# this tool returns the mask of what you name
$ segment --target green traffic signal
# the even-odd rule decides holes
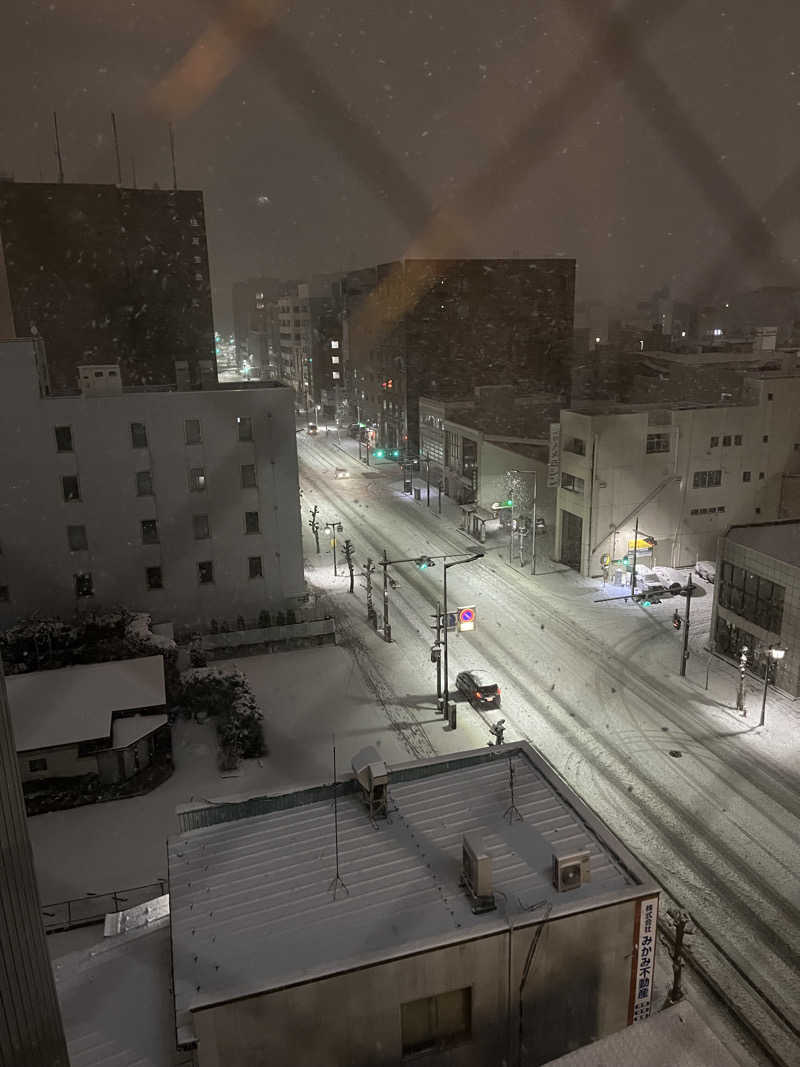
[[[379,450],[375,450],[373,454],[375,458],[384,458],[385,454],[384,450],[380,449]]]
[[[397,459],[400,455],[400,451],[396,449],[392,451],[392,457]]]

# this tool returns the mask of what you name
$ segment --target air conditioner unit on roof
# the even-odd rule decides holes
[[[553,884],[559,892],[575,889],[591,881],[590,860],[590,854],[588,850],[578,851],[554,851],[552,861]]]
[[[492,884],[491,858],[485,850],[481,839],[478,835],[465,833],[462,838],[462,861],[461,882],[465,887],[470,898],[473,913],[477,913],[492,910],[496,907]]]

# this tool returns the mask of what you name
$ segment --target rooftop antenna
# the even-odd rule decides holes
[[[64,182],[63,162],[61,152],[61,151],[57,118],[57,114],[54,110],[53,116],[56,152],[58,164],[58,178],[60,184]]]
[[[134,189],[138,188],[137,187],[135,157],[131,156],[132,187]]]
[[[504,813],[504,818],[508,819],[509,823],[513,822],[516,819],[522,821],[523,817],[516,806],[515,801],[515,773],[512,761],[511,754],[508,757],[510,797],[511,803]]]
[[[177,191],[177,182],[175,156],[174,131],[171,121],[169,124],[169,135],[173,184],[173,189]]]
[[[111,119],[115,152],[117,175],[117,182],[118,186],[122,187],[122,176],[120,156],[118,135],[115,112],[111,111]]]
[[[349,897],[349,890],[340,875],[339,860],[338,823],[338,813],[337,798],[338,788],[336,768],[336,756],[335,735],[332,735],[333,759],[333,763],[334,779],[333,786],[335,841],[336,873],[328,888],[333,894],[333,898],[335,902],[337,888],[341,887]]]

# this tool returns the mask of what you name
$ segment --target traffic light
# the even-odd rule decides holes
[[[381,458],[381,459],[385,457],[385,451],[381,449],[377,449],[373,453],[374,458]]]
[[[427,556],[422,556],[415,560],[418,569],[423,570],[427,569],[430,567],[435,566],[435,561]]]
[[[399,449],[394,449],[391,454],[393,458],[399,458],[401,454]]]
[[[675,630],[680,630],[682,623],[677,609],[674,612],[672,620],[672,625]]]

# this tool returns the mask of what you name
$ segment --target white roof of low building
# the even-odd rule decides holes
[[[66,745],[111,736],[112,712],[162,706],[166,702],[163,657],[155,656],[69,667],[10,676],[5,679],[17,752],[22,752]]]
[[[112,731],[112,749],[121,749],[129,746],[158,729],[167,723],[169,717],[165,714],[147,715],[138,714],[114,720]]]
[[[754,550],[770,558],[795,566],[800,566],[800,521],[791,520],[736,526],[731,527],[727,535],[727,541]]]
[[[547,1067],[676,1067],[733,1067],[740,1062],[705,1023],[688,1001],[684,1000],[638,1023],[550,1062]]]
[[[638,863],[526,743],[390,767],[389,818],[372,822],[351,778],[339,786],[338,813],[339,870],[346,887],[333,894],[331,885],[336,873],[332,786],[276,798],[251,798],[240,803],[217,802],[188,811],[182,822],[203,826],[168,841],[168,851],[176,1013],[179,1042],[191,1042],[193,1009],[399,956],[507,929],[507,915],[514,914],[517,926],[541,920],[540,905],[550,903],[552,917],[658,892]],[[475,915],[460,882],[463,832],[479,835],[492,860],[493,883],[498,891],[498,910]],[[551,882],[553,849],[590,852],[591,882],[569,892],[557,893]],[[514,771],[514,803],[522,819],[506,817],[511,805],[510,766]]]

